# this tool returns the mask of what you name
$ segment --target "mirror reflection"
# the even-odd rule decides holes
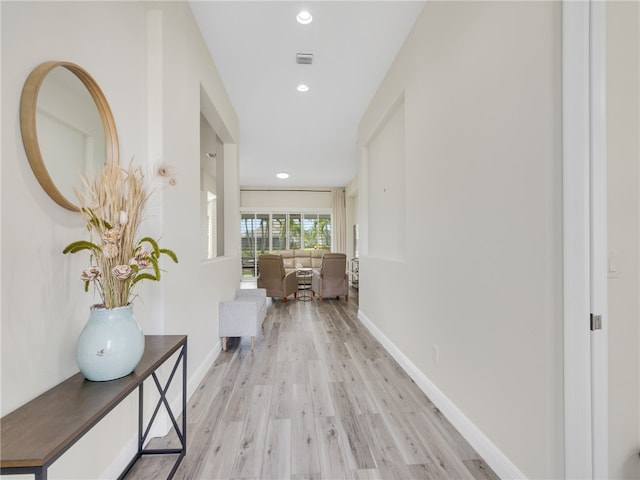
[[[41,154],[51,179],[62,195],[69,199],[75,199],[74,187],[78,188],[81,184],[80,175],[86,178],[94,178],[106,163],[106,149],[103,125],[97,108],[90,94],[79,79],[70,71],[63,67],[56,67],[47,76],[41,86],[37,101],[36,112],[36,126]]]
[[[105,97],[96,82],[84,69],[70,62],[51,61],[41,64],[32,71],[24,85],[21,101],[21,131],[26,153],[31,167],[41,186],[56,203],[70,210],[77,210],[75,188],[82,189],[81,175],[91,181],[107,163],[118,164],[118,142],[114,119]]]

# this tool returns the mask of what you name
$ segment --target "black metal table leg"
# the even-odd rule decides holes
[[[118,480],[124,479],[138,459],[145,455],[156,455],[177,454],[178,456],[166,480],[172,479],[186,453],[187,403],[187,344],[185,343],[181,350],[164,387],[160,383],[156,371],[151,374],[160,397],[156,404],[152,415],[145,429],[143,421],[144,415],[143,385],[139,385],[138,440],[138,451]],[[182,448],[164,449],[149,449],[144,447],[155,420],[162,406],[164,406],[180,442]],[[179,425],[167,399],[167,394],[176,373],[182,362],[182,426]]]

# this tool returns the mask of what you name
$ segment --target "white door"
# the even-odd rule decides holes
[[[606,167],[605,2],[585,1],[563,1],[563,112],[564,294],[565,412],[565,478],[608,478],[607,376],[607,324]]]

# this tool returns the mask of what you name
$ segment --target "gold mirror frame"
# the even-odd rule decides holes
[[[36,106],[41,85],[49,73],[56,67],[64,67],[75,75],[87,89],[95,103],[104,128],[107,164],[119,164],[119,150],[117,133],[114,119],[108,103],[101,89],[88,72],[81,67],[73,63],[62,61],[50,61],[41,64],[32,71],[26,81],[22,92],[20,112],[20,123],[23,142],[29,163],[38,181],[47,194],[57,203],[64,208],[74,211],[79,211],[79,207],[65,197],[54,183],[43,159],[38,139],[36,124]]]

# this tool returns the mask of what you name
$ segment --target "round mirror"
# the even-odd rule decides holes
[[[39,65],[28,77],[22,92],[21,105],[21,131],[26,153],[31,167],[39,183],[52,199],[64,208],[77,211],[78,207],[71,199],[75,198],[74,189],[81,186],[80,176],[92,181],[106,163],[119,163],[119,153],[117,134],[112,113],[104,95],[95,81],[83,68],[68,62],[51,61]]]

